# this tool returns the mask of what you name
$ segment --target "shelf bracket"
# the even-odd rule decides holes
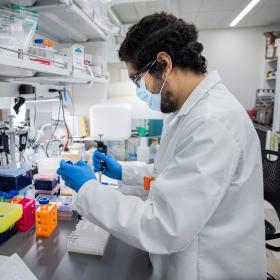
[[[276,82],[275,95],[274,108],[273,121],[272,130],[275,132],[279,132],[280,130],[280,83],[279,85],[280,79],[280,39],[277,39],[275,43],[277,47],[277,53],[278,59],[277,63]]]

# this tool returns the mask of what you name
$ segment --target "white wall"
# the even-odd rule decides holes
[[[262,86],[264,78],[265,37],[263,36],[264,28],[246,28],[242,29],[238,29],[210,30],[200,31],[199,38],[205,49],[204,54],[208,61],[209,70],[217,69],[222,77],[224,83],[237,98],[245,108],[250,108],[254,106],[256,89]]]
[[[118,82],[112,83],[110,84],[108,88],[108,103],[126,103],[130,104],[132,109],[132,113],[131,115],[132,119],[162,119],[163,115],[159,112],[152,110],[150,110],[146,103],[138,98],[136,94],[136,86],[130,81],[123,81],[123,82],[116,83]]]
[[[108,102],[113,103],[127,103],[131,105],[132,111],[132,119],[162,119],[163,115],[159,112],[152,110],[150,110],[146,103],[138,98],[136,94],[136,87],[134,83],[129,79],[127,71],[122,65],[123,64],[119,63],[110,63],[108,66],[108,70],[110,74],[110,83],[108,89]]]
[[[95,104],[98,103],[104,102],[107,98],[107,84],[103,84],[99,83],[101,84],[94,84],[92,87],[88,88],[87,86],[83,85],[74,85],[73,87],[72,96],[74,108],[73,109],[73,115],[78,116],[85,116],[89,117],[89,115],[90,107]]]

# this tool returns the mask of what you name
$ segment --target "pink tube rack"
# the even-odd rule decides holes
[[[21,232],[25,232],[31,228],[34,225],[35,221],[35,200],[26,198],[25,198],[18,202],[18,204],[22,205],[23,209],[23,215],[21,219],[16,223],[17,230]]]

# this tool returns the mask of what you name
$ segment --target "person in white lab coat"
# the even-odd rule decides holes
[[[76,204],[79,213],[125,242],[149,253],[153,268],[153,279],[192,280],[262,280],[266,278],[262,168],[260,145],[256,132],[245,110],[223,84],[217,71],[207,73],[206,61],[202,54],[203,46],[197,41],[198,33],[194,25],[188,24],[172,15],[164,13],[157,13],[146,17],[130,28],[119,50],[120,59],[125,62],[131,78],[139,87],[142,79],[150,92],[161,94],[161,111],[169,114],[164,126],[161,144],[153,166],[142,163],[123,166],[113,159],[97,152],[94,156],[94,163],[96,171],[100,170],[100,160],[104,160],[107,164],[104,174],[130,185],[143,185],[144,176],[155,176],[145,201],[135,195],[125,195],[117,190],[104,187],[97,181],[91,168],[83,162],[73,165],[62,162],[58,172],[70,187],[78,192]]]

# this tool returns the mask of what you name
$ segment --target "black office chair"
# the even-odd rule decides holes
[[[263,170],[264,188],[264,199],[272,205],[276,212],[279,220],[280,220],[280,152],[271,151],[267,150],[263,150],[262,153]],[[280,238],[280,233],[276,233],[276,228],[272,224],[265,220],[265,227],[266,241],[273,240]],[[280,247],[273,246],[267,243],[266,244],[266,248],[273,251],[280,252]]]

